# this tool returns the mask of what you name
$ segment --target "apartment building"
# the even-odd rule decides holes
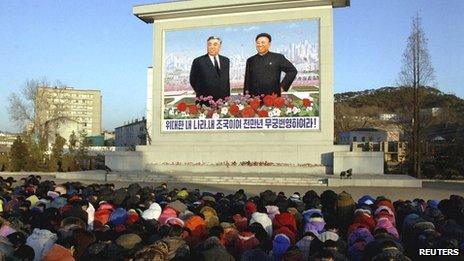
[[[36,123],[43,127],[48,122],[63,119],[69,119],[64,122],[72,122],[80,128],[74,131],[85,130],[88,135],[100,135],[101,131],[102,117],[102,98],[100,90],[81,90],[70,87],[61,88],[53,87],[39,87],[36,100]],[[69,137],[62,136],[67,139]]]
[[[115,128],[115,147],[133,147],[139,145],[147,145],[147,121],[144,116],[141,120],[137,119],[122,126]]]

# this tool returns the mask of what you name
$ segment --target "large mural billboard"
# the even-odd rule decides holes
[[[164,36],[163,97],[164,101],[162,131],[166,132],[189,131],[236,131],[259,130],[319,130],[319,108],[320,68],[319,19],[307,19],[305,20],[247,24],[228,26],[166,31]],[[247,60],[258,53],[255,38],[259,33],[266,33],[272,36],[270,44],[270,52],[280,54],[297,70],[291,85],[281,93],[269,93],[258,95],[250,95],[244,88]],[[213,58],[205,58],[212,71],[221,66],[221,77],[227,77],[230,95],[218,99],[207,95],[197,95],[192,85],[192,64],[195,58],[207,55],[207,39],[211,37],[222,39],[219,54],[228,58],[228,68],[223,58],[216,61],[222,65],[216,65]],[[276,66],[271,59],[266,65],[271,69]],[[214,79],[205,78],[203,84],[213,83]],[[266,77],[266,67],[262,70],[264,74],[258,77]],[[286,73],[282,71],[280,81],[284,79]],[[228,69],[228,76],[222,71]]]

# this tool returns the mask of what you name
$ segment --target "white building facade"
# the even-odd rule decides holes
[[[139,145],[147,145],[147,121],[144,117],[140,120],[136,120],[122,126],[115,128],[115,147],[131,147]]]

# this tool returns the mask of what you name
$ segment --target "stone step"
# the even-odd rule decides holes
[[[311,177],[312,176],[304,177],[272,177],[264,176],[260,177],[254,176],[232,176],[226,175],[222,176],[200,175],[159,175],[147,172],[142,175],[138,173],[124,173],[110,174],[106,177],[108,182],[120,181],[139,182],[152,182],[159,183],[163,182],[178,183],[207,184],[229,184],[252,185],[276,185],[276,184],[284,186],[327,186],[327,178]]]
[[[145,167],[147,171],[163,174],[176,174],[180,173],[185,174],[215,174],[219,173],[224,174],[226,173],[231,174],[255,174],[278,175],[323,175],[329,172],[326,166],[319,165],[309,166],[293,166],[289,165],[275,166],[257,166],[217,165],[179,165],[147,164]]]
[[[107,174],[103,171],[84,171],[80,172],[67,172],[55,173],[55,178],[70,181],[83,181],[108,182],[142,182],[159,183],[166,182],[170,183],[215,184],[258,185],[300,186],[317,186],[340,187],[422,187],[422,180],[405,175],[371,175],[367,174],[353,175],[352,179],[342,179],[333,175],[324,175],[283,174],[281,175],[273,174],[251,173],[232,174],[228,173],[184,174],[180,173],[166,174],[160,174],[146,171],[114,172]]]

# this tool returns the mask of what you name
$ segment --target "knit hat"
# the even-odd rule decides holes
[[[50,208],[54,208],[59,209],[67,204],[67,200],[64,198],[62,197],[58,197],[54,199],[50,204]]]
[[[326,231],[321,233],[320,233],[318,237],[320,241],[324,242],[328,240],[330,240],[335,241],[335,242],[339,240],[339,235],[337,233],[330,231]]]
[[[12,243],[15,248],[21,245],[27,244],[26,243],[26,239],[25,235],[21,232],[16,232],[12,233],[7,236],[8,240]]]
[[[369,215],[364,213],[358,213],[360,212],[356,213],[353,220],[353,224],[359,224],[367,228],[372,232],[374,230],[375,226],[375,221],[372,216]]]
[[[296,232],[292,230],[285,226],[283,226],[281,227],[273,230],[275,235],[279,234],[283,234],[287,236],[290,240],[292,244],[295,242],[296,238]]]
[[[188,197],[189,194],[187,190],[181,190],[177,193],[177,197],[184,200]]]
[[[210,202],[215,203],[216,201],[216,200],[213,196],[207,195],[205,196],[204,197],[203,195],[202,200],[206,202]]]
[[[240,214],[236,214],[231,218],[233,218],[236,228],[240,231],[244,231],[248,226],[248,220],[247,218],[240,215]]]
[[[275,215],[280,214],[279,209],[277,206],[271,205],[269,205],[265,207],[267,211],[269,217],[272,221],[274,219]]]
[[[357,242],[361,240],[365,242],[366,242],[366,244],[374,240],[374,238],[371,233],[368,229],[363,227],[359,227],[350,234],[349,233],[348,240],[348,245],[351,246],[352,246]]]
[[[131,233],[130,234],[126,234],[119,236],[116,240],[116,244],[123,247],[125,249],[133,249],[135,246],[136,245],[142,241],[142,239],[137,234]]]
[[[256,204],[251,201],[247,201],[249,202],[246,202],[244,209],[245,207],[245,214],[246,212],[247,216],[249,216],[255,212],[257,211],[257,207]]]
[[[207,234],[207,227],[206,223],[200,216],[196,215],[190,217],[185,223],[184,227],[190,231],[190,236],[196,239],[204,239],[204,238]]]
[[[273,245],[272,250],[272,254],[274,258],[274,260],[278,261],[281,260],[282,255],[286,252],[291,245],[291,244],[290,240],[288,236],[284,234],[277,234],[274,238],[272,245]]]
[[[218,218],[216,210],[208,206],[204,206],[200,211],[200,213],[204,215],[206,224],[208,228],[219,225],[219,218]]]
[[[439,201],[435,200],[428,200],[427,202],[427,206],[430,208],[438,208]]]
[[[168,244],[161,240],[159,240],[154,243],[145,247],[141,250],[136,253],[134,257],[134,260],[156,260],[158,261],[167,260],[168,252],[169,252],[169,248]]]
[[[21,245],[19,248],[14,251],[14,257],[19,259],[22,260],[33,260],[35,256],[35,253],[33,248],[27,245]]]
[[[61,195],[65,195],[67,194],[67,190],[63,185],[59,185],[55,187],[54,191],[59,193]]]
[[[160,206],[159,204],[155,202],[156,203],[152,203],[149,208],[142,213],[142,218],[146,220],[158,220],[158,219],[160,216],[162,211]]]
[[[6,237],[13,233],[17,232],[16,229],[12,228],[11,226],[4,223],[1,227],[0,230],[0,236]]]
[[[99,207],[95,212],[94,217],[94,227],[96,228],[100,228],[106,224],[109,220],[109,218],[113,210],[113,206],[111,204],[107,203],[101,203]]]
[[[393,225],[388,218],[381,218],[377,220],[377,224],[375,230],[380,229],[385,229],[389,234],[394,236],[399,239],[399,235],[397,230]]]
[[[175,202],[169,202],[167,206],[175,210],[176,210],[177,213],[181,213],[185,211],[186,209],[187,211],[187,206],[185,204],[178,200],[173,201]]]
[[[392,203],[389,199],[381,197],[382,198],[378,198],[376,202],[376,205],[378,208],[382,206],[387,206],[385,207],[391,208],[389,209],[393,211],[391,212],[395,212],[395,209]]]
[[[266,190],[266,191],[260,193],[260,196],[264,205],[267,205],[274,204],[275,200],[276,202],[277,197],[276,193],[270,190]]]
[[[293,194],[288,198],[292,201],[301,201],[300,195],[296,193],[295,193]]]
[[[129,225],[133,224],[139,221],[140,217],[136,210],[132,209],[131,208],[128,212],[128,216],[126,222]]]
[[[369,195],[365,195],[361,197],[358,201],[358,206],[361,205],[365,204],[366,205],[373,205],[375,203],[375,199]]]
[[[238,236],[237,240],[235,242],[235,248],[236,252],[240,255],[245,252],[252,249],[256,248],[260,244],[259,240],[255,237],[255,234],[249,231],[242,231]]]
[[[109,218],[109,222],[114,225],[116,226],[118,225],[125,224],[126,221],[128,217],[128,215],[127,211],[123,208],[116,208],[111,214]]]
[[[176,210],[168,206],[166,207],[165,207],[158,219],[159,223],[161,224],[165,224],[166,220],[171,217],[177,217],[177,214]]]
[[[275,216],[273,223],[274,228],[278,228],[284,226],[285,226],[292,230],[296,232],[296,221],[293,215],[287,212],[285,212]]]
[[[326,224],[323,218],[319,215],[318,217],[312,216],[305,225],[304,230],[306,232],[312,232],[316,235],[317,235],[323,232],[325,224]],[[313,215],[317,215],[319,214],[315,214]]]
[[[337,200],[337,204],[339,207],[343,207],[353,205],[355,204],[353,199],[352,198],[350,194],[345,191],[344,191],[339,194],[338,195]]]
[[[182,227],[184,227],[184,221],[183,221],[180,219],[176,217],[171,217],[167,219],[165,223],[168,225],[172,226],[176,225]]]

